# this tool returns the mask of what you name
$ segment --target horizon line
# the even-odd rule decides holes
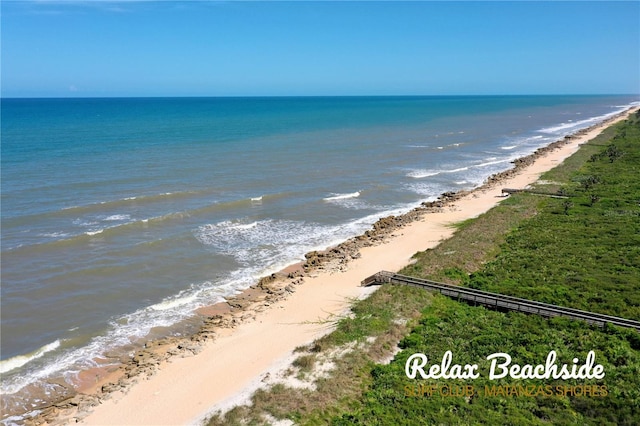
[[[636,93],[546,93],[536,94],[528,93],[506,94],[414,94],[364,95],[135,95],[93,96],[0,96],[0,100],[25,99],[100,99],[234,99],[248,99],[252,98],[256,99],[293,98],[394,98],[459,97],[514,97],[525,96],[529,97],[542,96],[640,96],[640,92]]]

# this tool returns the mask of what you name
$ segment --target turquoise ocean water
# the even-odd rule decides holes
[[[79,370],[91,367],[102,353],[125,347],[147,337],[152,328],[156,334],[181,332],[175,325],[188,318],[197,307],[213,304],[252,284],[259,277],[302,259],[305,252],[326,247],[366,231],[381,216],[402,213],[446,191],[473,188],[493,173],[510,168],[511,161],[579,129],[586,127],[638,103],[638,96],[509,96],[495,97],[200,98],[102,99],[3,99],[1,106],[1,178],[2,322],[0,371],[5,402],[54,377],[72,378]]]

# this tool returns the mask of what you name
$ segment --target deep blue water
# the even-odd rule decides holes
[[[31,383],[92,365],[91,359],[108,349],[125,346],[157,326],[169,326],[189,316],[195,308],[215,302],[252,284],[258,277],[300,260],[307,251],[326,247],[365,231],[381,216],[404,212],[446,191],[473,188],[491,174],[509,168],[510,161],[638,102],[637,96],[486,96],[462,97],[47,99],[1,99],[2,353],[3,391],[12,393]]]

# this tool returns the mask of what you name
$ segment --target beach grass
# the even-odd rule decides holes
[[[217,413],[208,420],[208,425],[271,424],[266,419],[290,419],[297,423],[314,424],[326,424],[331,418],[351,409],[371,383],[369,372],[376,363],[393,356],[398,343],[418,321],[422,310],[431,303],[434,295],[413,287],[388,286],[381,288],[366,299],[354,301],[350,315],[335,321],[335,330],[305,347],[295,348],[296,357],[289,372],[289,376],[295,376],[298,380],[292,382],[286,377],[278,378],[270,387],[256,391],[251,400],[251,404],[236,407],[226,413]],[[309,370],[325,361],[333,364],[326,375],[314,376]]]
[[[312,369],[333,353],[334,368],[321,378],[304,371],[313,381],[313,387],[301,389],[278,383],[256,392],[250,404],[213,417],[209,424],[269,424],[275,419],[288,419],[296,424],[596,424],[634,424],[640,414],[640,337],[637,331],[614,327],[596,328],[581,322],[562,319],[545,319],[531,315],[498,312],[459,303],[412,287],[385,285],[367,299],[353,303],[352,315],[336,322],[336,331],[299,350],[298,367]],[[415,254],[415,262],[400,273],[634,319],[640,318],[640,178],[636,172],[640,159],[640,115],[633,118],[606,130],[559,166],[543,175],[536,188],[553,193],[560,191],[569,198],[553,198],[524,193],[514,194],[480,217],[456,224],[456,234],[433,249]],[[456,363],[486,363],[485,356],[499,351],[511,354],[517,364],[540,364],[550,350],[556,350],[560,359],[583,358],[592,349],[607,373],[604,379],[585,383],[600,390],[600,396],[577,396],[558,392],[585,382],[572,380],[545,382],[523,380],[520,384],[559,386],[550,394],[480,396],[485,385],[510,385],[514,380],[454,382],[474,386],[475,393],[466,396],[418,395],[404,372],[406,357],[415,352],[429,353],[438,360],[446,350],[454,351]],[[381,361],[393,356],[398,342],[402,350],[388,365]],[[430,380],[429,384],[450,385],[449,381]]]
[[[445,240],[432,249],[414,254],[415,263],[404,268],[402,273],[407,275],[455,284],[462,284],[467,282],[470,273],[480,270],[488,259],[495,257],[506,239],[506,233],[514,228],[525,219],[535,215],[538,200],[532,197],[522,197],[517,195],[504,200],[490,211],[476,218],[464,221],[455,225],[457,230],[454,237]]]
[[[389,366],[375,366],[371,369],[372,383],[363,395],[360,406],[332,420],[333,425],[376,424],[382,425],[421,424],[589,424],[632,425],[637,420],[640,395],[638,391],[640,356],[636,331],[615,329],[600,330],[576,321],[561,319],[548,320],[537,316],[514,313],[504,313],[459,303],[439,295],[424,313],[419,325],[399,344],[403,350]],[[579,356],[583,361],[588,351],[595,350],[597,362],[603,365],[606,375],[603,380],[516,380],[509,378],[490,381],[488,377],[489,363],[485,356],[494,353],[506,353],[513,357],[513,364],[542,364],[550,350],[556,350],[558,358],[570,363],[572,357]],[[404,371],[406,359],[413,353],[424,353],[433,358],[433,363],[439,364],[443,354],[448,350],[452,350],[455,364],[479,364],[479,371],[485,371],[477,380],[408,380]],[[465,394],[452,396],[448,395],[455,386],[472,386],[473,390]],[[507,389],[516,385],[522,387],[493,395],[487,388]],[[421,386],[435,386],[437,390],[429,395]],[[592,394],[585,397],[584,385]]]

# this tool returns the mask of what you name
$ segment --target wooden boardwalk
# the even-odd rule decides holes
[[[511,195],[511,194],[522,193],[537,195],[545,196],[553,198],[557,198],[566,199],[571,198],[567,195],[554,194],[546,192],[538,191],[527,189],[521,189],[503,188],[501,191],[502,194]]]
[[[500,310],[507,310],[539,315],[545,317],[564,317],[579,320],[602,327],[608,324],[624,327],[633,328],[640,332],[640,322],[632,320],[565,307],[489,292],[448,284],[406,276],[385,271],[381,271],[361,281],[363,286],[367,286],[388,283],[414,286],[438,292],[455,299],[476,305],[481,305]]]

